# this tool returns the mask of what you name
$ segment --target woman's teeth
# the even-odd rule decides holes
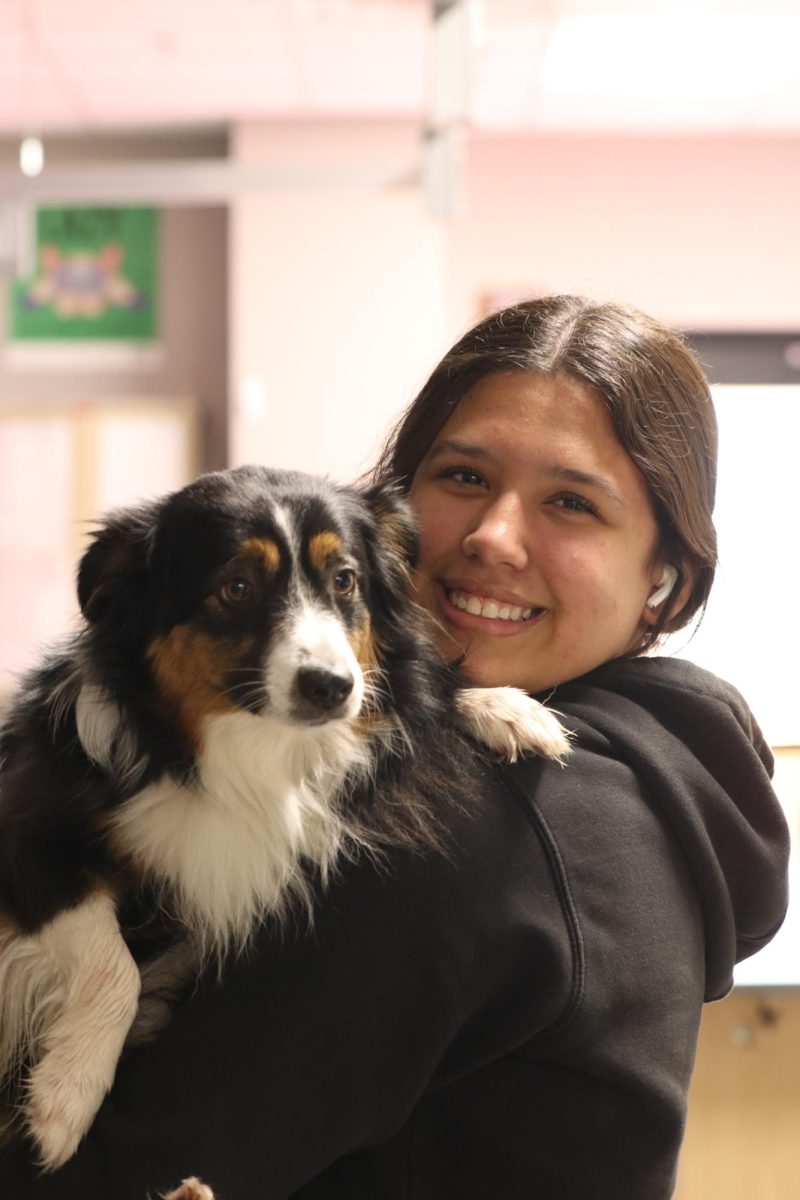
[[[533,608],[523,608],[497,602],[493,600],[483,600],[478,596],[458,591],[448,591],[447,595],[451,603],[456,607],[471,614],[491,619],[507,620],[516,622],[528,620],[533,612]]]

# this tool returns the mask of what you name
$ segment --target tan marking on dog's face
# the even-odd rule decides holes
[[[312,566],[321,573],[325,568],[330,558],[341,554],[343,548],[342,541],[339,535],[331,531],[325,531],[313,535],[309,540],[308,547],[309,556]]]
[[[186,738],[197,753],[202,749],[202,723],[210,715],[236,711],[236,707],[223,690],[224,673],[236,664],[241,647],[236,648],[188,625],[181,625],[173,628],[165,637],[154,639],[148,647],[146,656],[150,661],[155,681],[163,698],[170,706]]]
[[[248,539],[241,544],[241,555],[254,558],[265,565],[272,572],[277,572],[281,561],[281,556],[279,548],[273,540],[268,538],[258,538],[254,537]]]
[[[367,676],[377,671],[379,666],[378,651],[368,614],[365,613],[362,624],[348,633],[348,640],[363,672]]]
[[[365,614],[363,624],[349,634],[349,640],[364,675],[367,685],[367,689],[378,684],[379,676],[379,668],[378,647],[368,614]],[[360,736],[379,736],[392,728],[392,721],[384,714],[367,710],[361,712],[356,721],[355,726]]]

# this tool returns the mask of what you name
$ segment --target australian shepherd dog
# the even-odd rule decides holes
[[[0,730],[0,1078],[45,1168],[56,1168],[72,1155],[110,1087],[125,1040],[146,1037],[163,1022],[165,1005],[200,968],[246,946],[260,923],[308,907],[343,853],[374,852],[393,844],[436,847],[442,838],[436,807],[465,797],[483,747],[512,759],[521,748],[560,758],[568,747],[556,715],[514,689],[472,689],[435,652],[427,617],[410,599],[416,533],[406,503],[390,484],[359,492],[296,473],[244,467],[203,477],[165,498],[108,516],[95,533],[78,569],[81,630],[22,683]]]

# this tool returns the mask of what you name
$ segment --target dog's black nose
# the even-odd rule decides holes
[[[353,690],[354,680],[350,672],[339,672],[313,668],[299,670],[297,676],[297,687],[302,698],[312,704],[321,711],[330,712],[341,706]]]

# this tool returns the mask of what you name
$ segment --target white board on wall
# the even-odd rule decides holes
[[[674,635],[665,650],[693,661],[731,682],[744,696],[772,747],[800,747],[800,701],[797,694],[800,669],[800,636],[796,614],[800,596],[800,533],[797,514],[800,491],[800,386],[725,385],[713,388],[720,435],[718,490],[715,517],[719,541],[719,567],[704,621],[689,642],[685,633]],[[764,950],[738,967],[734,978],[740,987],[800,986],[800,904],[793,902],[781,933]],[[778,755],[774,783],[797,844],[800,839],[800,752],[788,749]],[[800,857],[794,852],[791,873],[792,895],[800,893]]]
[[[800,702],[798,698],[798,673],[800,669],[800,634],[796,615],[800,596],[800,386],[725,386],[713,388],[720,433],[719,470],[715,519],[719,541],[719,567],[705,617],[690,641],[683,632],[670,639],[665,651],[691,660],[733,683],[745,697],[772,746],[800,746]]]

